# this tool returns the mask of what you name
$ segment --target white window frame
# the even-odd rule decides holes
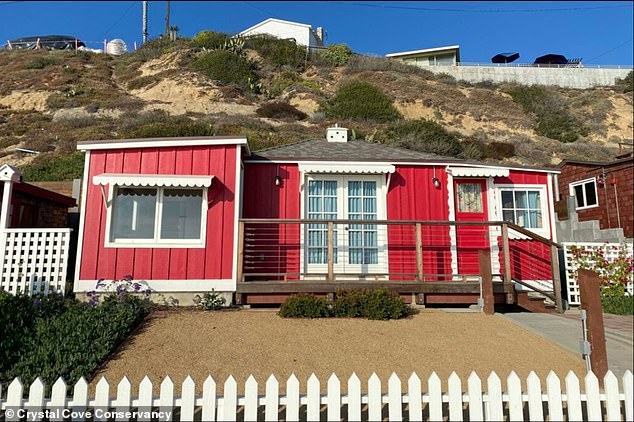
[[[591,178],[578,181],[569,184],[569,189],[570,195],[575,197],[575,210],[584,210],[599,207],[599,199],[597,185],[596,176]],[[588,206],[587,203],[586,192],[585,185],[582,190],[583,196],[583,204],[587,204],[579,208],[577,205],[575,189],[573,189],[577,186],[584,185],[588,183],[593,183],[595,194],[596,204]]]
[[[540,205],[542,216],[542,228],[524,228],[527,230],[546,238],[550,238],[550,217],[548,205],[546,186],[542,185],[495,185],[496,194],[498,198],[497,202],[498,214],[497,219],[503,222],[503,212],[502,191],[540,191]],[[509,233],[509,238],[524,238],[524,236],[511,230]]]
[[[107,210],[104,243],[104,248],[204,248],[206,243],[208,200],[208,188],[204,187],[185,187],[163,186],[136,186],[110,185],[108,191]],[[123,239],[111,240],[111,230],[113,214],[115,191],[120,188],[143,189],[157,189],[157,194],[155,216],[154,239]],[[201,231],[199,239],[160,239],[160,232],[162,219],[163,197],[165,189],[174,190],[202,190],[201,211]]]

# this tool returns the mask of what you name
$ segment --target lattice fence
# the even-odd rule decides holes
[[[0,231],[0,281],[0,288],[12,294],[27,293],[31,295],[55,292],[64,293],[67,271],[71,229],[8,229]]]
[[[580,305],[580,299],[579,288],[576,276],[578,268],[573,256],[572,247],[581,248],[586,251],[592,251],[598,249],[603,249],[604,255],[608,260],[613,260],[619,255],[620,244],[616,243],[585,243],[565,242],[563,244],[566,278],[566,282],[569,304],[572,305]],[[634,294],[632,280],[627,284],[627,291],[630,295]],[[633,256],[633,247],[632,243],[627,243],[626,245],[629,256]]]

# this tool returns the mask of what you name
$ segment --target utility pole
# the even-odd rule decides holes
[[[147,28],[148,28],[147,24],[148,10],[148,1],[142,1],[143,9],[142,27],[142,31],[143,43],[147,43],[148,32]]]
[[[168,36],[169,36],[169,30],[170,10],[170,1],[168,0],[166,2],[166,8],[165,27],[165,35]]]

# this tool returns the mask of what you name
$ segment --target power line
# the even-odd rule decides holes
[[[441,8],[421,7],[407,6],[387,5],[363,3],[336,1],[327,1],[331,3],[342,5],[389,9],[417,11],[442,12],[476,13],[529,13],[550,12],[579,11],[605,9],[623,8],[627,7],[632,8],[633,4],[601,6],[579,7],[556,8],[536,9],[538,8],[528,9],[475,9],[453,8]]]
[[[22,3],[25,1],[3,1],[5,2],[0,2],[0,6],[4,6],[18,3]]]
[[[587,61],[590,63],[594,60],[604,56],[628,44],[632,42],[633,41],[631,38],[622,43],[601,54],[590,59]]]
[[[255,5],[248,1],[244,1],[242,2],[255,9],[269,16],[273,16],[274,14]]]
[[[136,2],[132,2],[130,5],[120,17],[111,25],[109,29],[105,32],[103,37],[106,38],[109,34],[116,26],[127,14],[136,4]]]

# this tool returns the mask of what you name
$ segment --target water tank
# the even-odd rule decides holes
[[[114,39],[110,41],[109,41],[106,46],[106,52],[107,54],[117,56],[127,52],[127,47],[124,41],[120,39]]]

